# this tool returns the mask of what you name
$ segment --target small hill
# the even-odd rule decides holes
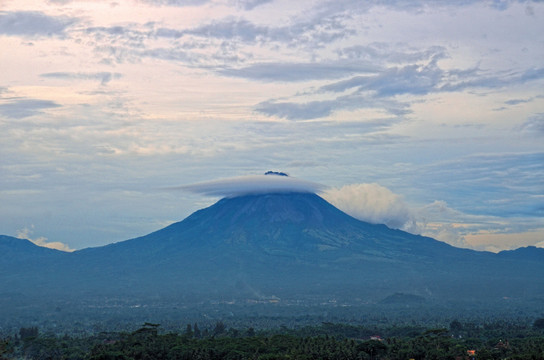
[[[381,300],[379,304],[392,305],[412,305],[421,304],[426,301],[424,297],[412,294],[396,293]]]

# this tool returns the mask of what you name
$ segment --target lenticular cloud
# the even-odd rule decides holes
[[[223,179],[212,181],[193,184],[180,187],[181,189],[208,196],[229,197],[233,197],[247,195],[269,193],[289,193],[293,192],[312,193],[317,193],[325,189],[325,186],[320,184],[285,176],[281,176],[276,173],[275,174],[246,176]]]

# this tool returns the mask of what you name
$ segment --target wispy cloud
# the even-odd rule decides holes
[[[0,12],[0,34],[15,36],[32,37],[38,37],[43,36],[47,37],[54,36],[63,36],[68,27],[80,21],[76,18],[62,16],[50,16],[44,13],[35,11],[24,11],[6,12]]]
[[[0,115],[9,118],[20,119],[41,114],[44,110],[48,109],[57,108],[61,106],[57,103],[53,101],[49,100],[33,99],[5,99],[0,101]]]
[[[91,80],[100,81],[102,85],[105,85],[114,79],[118,79],[122,77],[122,74],[118,73],[105,72],[85,73],[61,72],[42,73],[40,76],[46,78],[53,78],[69,80]]]
[[[267,48],[279,46],[283,47],[304,49],[311,52],[318,48],[334,42],[354,35],[356,31],[344,22],[345,16],[321,16],[303,21],[297,18],[286,25],[278,26],[273,26],[256,23],[243,18],[235,18],[229,17],[218,20],[214,20],[202,25],[191,28],[179,29],[160,27],[154,32],[153,36],[178,39],[184,37],[192,37],[194,41],[202,46],[209,45],[211,40],[219,40],[228,41],[230,45],[244,46],[257,44]]]
[[[342,61],[328,63],[324,62],[316,63],[259,63],[239,68],[232,68],[218,69],[218,73],[224,75],[244,78],[252,80],[282,82],[296,82],[313,80],[330,79],[345,77],[357,73],[377,72],[380,68],[378,65],[374,64],[349,61]]]
[[[212,0],[139,0],[140,2],[152,5],[159,6],[178,6],[182,7],[191,6],[198,6],[206,4],[212,2]]]
[[[275,0],[236,0],[233,2],[237,5],[236,6],[245,10],[252,10],[257,7],[266,4],[271,3]]]
[[[254,108],[255,111],[270,116],[275,116],[292,120],[306,120],[322,118],[329,116],[336,111],[345,110],[368,109],[372,108],[379,109],[383,109],[392,116],[402,116],[410,113],[409,104],[404,103],[391,99],[380,99],[372,96],[356,95],[346,95],[332,98],[328,100],[319,100],[304,102],[294,102],[270,100],[257,104]]]
[[[524,133],[534,136],[540,136],[544,135],[544,113],[540,113],[530,117],[523,123],[521,128]]]

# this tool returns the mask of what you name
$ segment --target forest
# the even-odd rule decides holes
[[[17,333],[0,339],[0,359],[87,359],[91,360],[120,359],[200,359],[204,360],[227,359],[237,360],[248,359],[332,359],[336,360],[361,359],[422,359],[544,359],[544,317],[530,321],[495,320],[487,323],[476,323],[453,320],[445,327],[430,328],[419,325],[388,326],[369,326],[324,322],[318,325],[295,328],[282,327],[271,329],[235,328],[222,321],[218,321],[212,326],[199,326],[198,323],[181,325],[178,331],[164,331],[160,324],[145,323],[134,331],[104,332],[82,336],[63,334],[41,333],[37,327],[22,327]]]

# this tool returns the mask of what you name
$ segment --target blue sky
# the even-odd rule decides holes
[[[544,246],[544,3],[540,1],[484,1],[350,0],[320,1],[240,0],[28,1],[0,0],[0,233],[29,238],[42,245],[67,249],[97,246],[142,235],[179,220],[218,199],[178,189],[189,184],[264,173],[268,170],[284,171],[299,179],[329,186],[322,195],[338,207],[359,218],[434,237],[458,246],[495,251],[529,245]]]

